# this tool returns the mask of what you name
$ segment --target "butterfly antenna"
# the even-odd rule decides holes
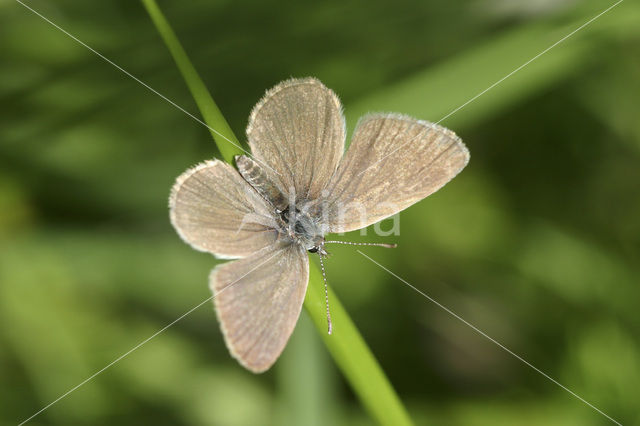
[[[332,325],[329,306],[328,287],[326,275],[323,259],[323,255],[321,254],[319,255],[321,270],[324,282],[325,298],[326,309],[328,328],[328,334],[331,335],[332,333]]]
[[[323,243],[328,244],[342,244],[346,245],[363,246],[375,246],[387,248],[396,248],[397,244],[376,243],[358,242],[336,241],[326,241]]]

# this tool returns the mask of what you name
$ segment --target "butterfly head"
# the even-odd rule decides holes
[[[324,237],[321,242],[319,242],[313,247],[307,250],[311,253],[318,253],[321,257],[325,255],[325,257],[329,255],[329,252],[326,251],[324,247]]]

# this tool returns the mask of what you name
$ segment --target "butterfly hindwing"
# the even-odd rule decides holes
[[[247,135],[253,156],[271,177],[272,181],[278,185],[282,193],[290,197],[291,191],[295,191],[295,200],[307,200],[317,198],[333,174],[344,152],[345,127],[340,102],[335,93],[313,78],[287,80],[269,90],[252,111],[247,129]]]
[[[173,187],[169,201],[171,222],[182,238],[196,249],[209,252],[225,258],[245,257],[265,247],[272,245],[277,239],[272,208],[240,175],[233,167],[219,160],[208,161],[188,170],[179,177]]]

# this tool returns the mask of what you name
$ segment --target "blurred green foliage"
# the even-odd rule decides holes
[[[640,423],[637,388],[640,379],[640,166],[640,6],[627,1],[444,121],[466,141],[473,156],[467,169],[440,192],[402,213],[398,250],[369,249],[368,254],[624,424]],[[17,424],[209,296],[205,278],[215,261],[184,246],[168,224],[166,201],[173,179],[191,164],[217,155],[207,129],[127,77],[17,3],[0,2],[0,336],[0,423]],[[291,76],[315,75],[342,96],[350,128],[364,111],[393,110],[436,121],[607,7],[603,2],[410,1],[248,2],[197,1],[160,3],[234,131],[241,136],[250,109],[267,87]],[[302,319],[286,352],[273,370],[257,377],[241,369],[227,354],[211,307],[199,309],[34,419],[31,424],[370,424],[306,319]],[[483,425],[515,424],[602,425],[607,420],[347,247],[336,247],[327,263],[330,281],[418,424]],[[128,2],[28,1],[29,5],[194,114],[198,110],[140,3]],[[362,241],[380,239],[355,233],[348,237]]]

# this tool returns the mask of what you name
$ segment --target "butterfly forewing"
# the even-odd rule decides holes
[[[295,244],[284,245],[269,247],[247,258],[230,262],[215,268],[210,275],[210,286],[214,293],[214,302],[226,343],[232,355],[244,366],[254,372],[262,372],[269,368],[280,355],[294,328],[300,313],[308,282],[308,257],[305,250]]]
[[[435,124],[396,114],[373,114],[363,118],[357,126],[348,150],[328,187],[327,217],[330,232],[346,232],[365,227],[397,213],[435,192],[462,170],[469,160],[469,152],[460,139],[451,131]]]

